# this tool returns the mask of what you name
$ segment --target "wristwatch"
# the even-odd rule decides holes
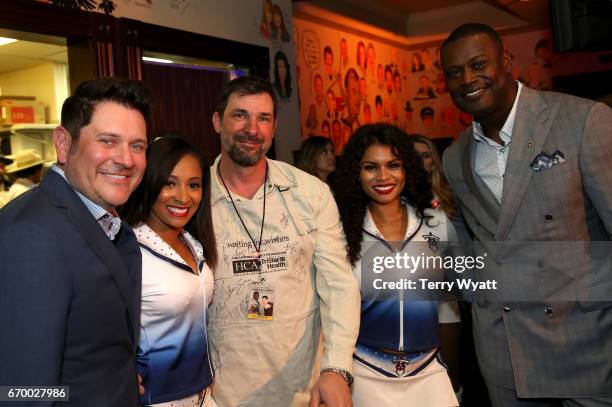
[[[321,373],[328,372],[333,372],[338,374],[342,376],[343,380],[346,382],[349,387],[353,384],[354,380],[353,376],[347,371],[343,369],[339,368],[329,367],[330,368],[325,368],[321,370]]]

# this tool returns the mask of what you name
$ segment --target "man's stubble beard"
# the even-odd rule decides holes
[[[253,166],[258,163],[261,159],[266,153],[268,149],[264,149],[264,143],[260,144],[259,148],[251,153],[249,153],[241,149],[237,143],[231,141],[226,137],[222,135],[221,140],[223,148],[227,153],[231,160],[237,164],[244,167],[249,167]],[[233,139],[234,139],[234,136],[229,136]]]

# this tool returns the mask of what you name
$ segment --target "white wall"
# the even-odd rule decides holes
[[[41,101],[44,103],[46,112],[46,121],[49,123],[58,123],[60,119],[61,106],[63,102],[68,96],[67,73],[67,65],[58,63],[46,63],[41,65],[8,72],[0,74],[0,86],[3,95],[30,96],[35,96],[37,101]]]

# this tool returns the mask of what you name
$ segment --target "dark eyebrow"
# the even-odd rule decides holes
[[[477,59],[482,58],[487,58],[486,54],[479,54],[477,55],[472,57],[466,62],[469,63],[470,63]],[[449,69],[460,67],[463,65],[459,64],[454,64],[456,65],[451,65],[447,67],[445,67],[445,71]]]

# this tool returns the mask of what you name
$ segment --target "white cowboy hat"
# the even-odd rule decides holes
[[[13,173],[41,164],[45,162],[37,151],[33,149],[27,149],[19,152],[11,156],[14,162],[6,167],[6,173]]]

